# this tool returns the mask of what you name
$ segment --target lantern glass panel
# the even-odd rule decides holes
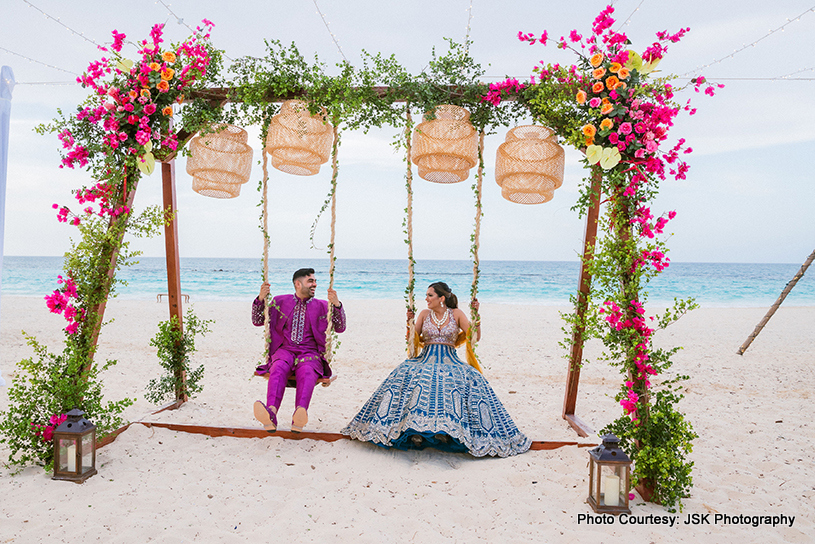
[[[76,472],[77,445],[77,440],[70,438],[60,438],[58,447],[59,451],[58,454],[59,472]]]
[[[82,437],[82,468],[81,473],[85,473],[92,469],[94,465],[93,461],[94,451],[93,442],[95,433],[92,432]]]

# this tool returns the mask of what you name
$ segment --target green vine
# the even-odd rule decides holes
[[[191,367],[191,356],[196,352],[195,339],[197,335],[205,336],[210,331],[209,326],[214,320],[200,320],[190,307],[184,317],[183,334],[177,316],[172,316],[170,320],[159,322],[157,334],[150,340],[150,345],[156,348],[160,365],[166,372],[161,377],[152,379],[148,383],[145,398],[151,402],[158,405],[171,399],[181,399],[192,398],[203,389],[201,382],[204,372],[204,365],[199,365],[196,369]]]

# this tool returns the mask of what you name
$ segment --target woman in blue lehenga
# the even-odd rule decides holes
[[[372,442],[380,446],[402,449],[422,449],[428,446],[451,452],[468,452],[477,458],[488,455],[504,457],[526,452],[532,442],[520,432],[480,371],[475,360],[468,365],[457,356],[455,345],[469,328],[469,322],[463,311],[457,308],[457,299],[444,282],[436,282],[427,289],[427,309],[420,312],[415,324],[424,347],[418,358],[408,359],[395,368],[341,433],[357,440]],[[473,301],[474,307],[478,310],[478,301]]]

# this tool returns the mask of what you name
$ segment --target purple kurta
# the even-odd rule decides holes
[[[288,379],[294,374],[297,384],[296,391],[295,406],[308,409],[314,386],[319,378],[330,377],[331,370],[323,355],[326,342],[328,302],[312,298],[303,300],[293,295],[280,295],[273,298],[269,308],[269,318],[270,338],[269,355],[266,363],[257,367],[256,374],[261,375],[270,374],[267,392],[267,406],[279,409]],[[332,307],[332,320],[335,332],[341,333],[347,328],[344,311],[341,307]],[[252,319],[254,325],[262,326],[264,322],[263,301],[256,298],[253,302]]]

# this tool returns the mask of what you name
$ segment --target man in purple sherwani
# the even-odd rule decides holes
[[[331,303],[331,317],[334,330],[341,334],[346,328],[345,313],[334,289],[328,289],[328,301],[314,299],[317,282],[312,268],[297,270],[293,276],[295,295],[279,295],[273,298],[269,307],[269,320],[270,342],[267,362],[256,369],[256,375],[268,376],[267,403],[256,401],[254,405],[254,416],[270,434],[277,429],[277,415],[288,380],[293,375],[296,380],[295,410],[292,419],[292,431],[300,433],[308,421],[307,412],[313,391],[319,379],[331,377],[331,370],[324,356],[328,323],[328,304]],[[269,293],[269,283],[262,283],[258,298],[253,301],[252,321],[255,326],[262,326],[264,322],[264,301]]]

